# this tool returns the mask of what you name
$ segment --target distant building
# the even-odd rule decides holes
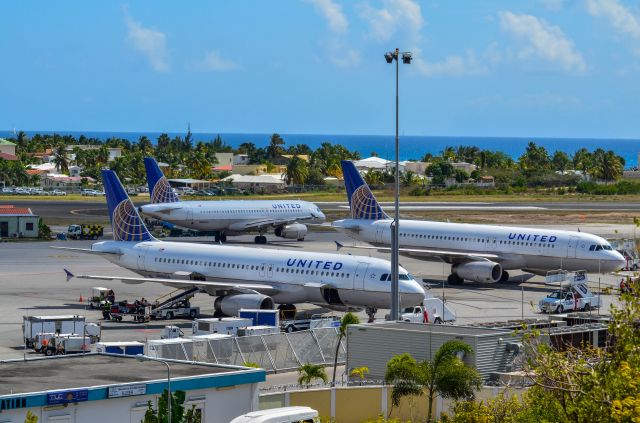
[[[69,176],[73,176],[72,177],[76,176],[80,176],[81,173],[83,169],[82,167],[73,165],[75,166],[69,166]]]
[[[70,145],[65,148],[68,152],[68,158],[71,160],[75,160],[75,156],[72,152],[74,149],[78,148],[82,150],[99,150],[101,147],[101,145]],[[113,147],[111,148],[107,148],[109,156],[108,157],[108,161],[111,162],[117,158],[122,156],[122,149],[118,147]]]
[[[430,164],[426,162],[404,161],[399,163],[401,164],[399,165],[404,166],[405,171],[410,171],[418,175],[424,175],[428,166]]]
[[[241,189],[249,189],[260,192],[271,192],[286,188],[286,184],[281,175],[268,174],[260,175],[245,175],[233,174],[221,180],[224,182],[229,182],[233,187]]]
[[[234,166],[239,165],[248,165],[249,163],[249,156],[246,154],[237,154],[233,156],[233,164]]]
[[[494,187],[495,185],[495,181],[493,176],[489,175],[484,175],[486,176],[482,176],[476,181],[475,185],[479,187]]]
[[[285,166],[294,158],[292,157],[297,157],[307,162],[309,162],[309,157],[310,156],[301,154],[299,155],[294,155],[285,154],[275,157],[272,161],[272,163],[276,165],[281,165]]]
[[[174,188],[190,188],[195,190],[206,189],[210,188],[212,184],[212,181],[194,179],[190,178],[184,178],[180,179],[168,179],[169,184]]]
[[[20,237],[33,238],[37,238],[39,230],[38,227],[39,216],[32,213],[31,208],[17,207],[13,205],[0,205],[0,238],[16,238]]]
[[[0,153],[8,154],[12,156],[16,156],[15,147],[16,149],[16,144],[7,140],[3,138],[0,138]]]
[[[233,165],[233,173],[240,175],[259,175],[268,174],[268,170],[266,165],[262,164],[254,164],[250,165]],[[286,166],[281,165],[279,166],[275,166],[271,173],[274,174],[280,174],[285,172]]]
[[[478,169],[478,168],[479,167],[474,164],[463,162],[451,162],[450,164],[452,165],[455,170],[462,170],[469,174],[474,171]]]
[[[218,171],[232,171],[234,162],[234,157],[233,153],[224,153],[218,152],[214,154],[218,162],[213,166],[213,170]]]
[[[48,174],[40,177],[40,183],[42,187],[51,188],[63,188],[67,189],[80,188],[82,184],[82,180],[85,179],[88,184],[93,184],[97,181],[90,177],[73,176],[69,176],[60,174]]]

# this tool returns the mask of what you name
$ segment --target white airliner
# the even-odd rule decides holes
[[[272,227],[276,236],[289,239],[303,240],[308,231],[307,226],[298,222],[323,223],[326,217],[315,204],[306,201],[294,200],[232,200],[210,201],[180,201],[154,159],[147,156],[144,160],[147,175],[151,204],[141,206],[139,210],[145,215],[186,228],[216,232],[216,242],[226,242],[227,235],[237,235],[249,232],[258,232],[254,243],[265,244],[267,240],[264,234]]]
[[[625,258],[604,239],[588,233],[569,231],[488,225],[435,222],[400,219],[399,224],[399,250],[401,254],[427,260],[442,261],[452,265],[448,280],[449,284],[461,284],[465,280],[484,282],[506,281],[510,278],[507,270],[520,269],[532,273],[544,275],[549,270],[563,269],[572,271],[579,270],[602,273],[617,271],[626,265]],[[354,247],[368,249],[389,250],[392,220],[382,209],[352,162],[342,160],[342,166],[351,214],[350,218],[333,222],[332,225],[359,240],[373,244],[380,247]]]
[[[235,315],[240,308],[273,309],[274,303],[287,304],[311,303],[338,310],[366,308],[371,317],[378,308],[387,308],[390,303],[389,262],[381,259],[340,254],[293,251],[259,248],[158,241],[149,233],[133,204],[128,197],[115,173],[104,169],[103,178],[114,240],[94,243],[89,249],[54,247],[69,250],[99,254],[116,264],[141,275],[137,277],[86,275],[74,275],[67,271],[68,276],[88,279],[115,280],[133,284],[151,282],[178,288],[190,289],[195,287],[215,297],[215,311],[225,315]],[[424,299],[424,290],[405,269],[400,269],[400,300],[403,307],[419,304]]]

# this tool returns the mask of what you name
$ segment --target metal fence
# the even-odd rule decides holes
[[[185,338],[168,343],[159,343],[149,344],[147,354],[152,357],[233,365],[239,366],[249,362],[258,364],[263,369],[274,372],[295,369],[304,364],[310,364],[333,365],[338,339],[338,332],[336,328],[321,328],[289,333],[285,333],[214,339],[195,339]],[[338,363],[342,365],[345,361],[346,347],[342,341],[338,353]]]

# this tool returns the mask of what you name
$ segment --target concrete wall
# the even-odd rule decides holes
[[[336,422],[345,423],[358,423],[382,415],[398,419],[402,421],[425,421],[428,413],[428,403],[426,393],[422,396],[416,397],[403,398],[398,407],[392,407],[392,386],[363,386],[361,387],[346,387],[303,390],[261,395],[259,409],[265,409],[288,406],[308,406],[318,410],[321,417],[332,417]],[[442,412],[451,413],[451,408],[455,402],[436,397],[432,409],[433,416],[440,416]],[[493,398],[499,394],[503,388],[495,387],[483,387],[476,395],[476,400],[485,400]],[[511,388],[509,395],[521,396],[524,390]]]
[[[22,237],[37,238],[38,234],[38,224],[39,216],[8,216],[0,215],[0,229],[3,222],[6,222],[8,227],[6,238],[14,238],[16,234],[21,234]],[[29,223],[33,229],[29,230],[27,228]],[[2,232],[0,232],[0,238],[3,236]]]
[[[81,402],[64,406],[37,407],[14,410],[5,410],[0,413],[0,423],[23,423],[28,410],[37,416],[39,423],[82,423],[86,422],[97,423],[139,423],[142,419],[147,408],[147,401],[151,400],[154,405],[157,400],[158,395],[143,395],[105,400]],[[237,416],[257,409],[257,384],[250,384],[226,388],[187,391],[186,395],[185,408],[195,405],[202,413],[202,422],[227,423]]]

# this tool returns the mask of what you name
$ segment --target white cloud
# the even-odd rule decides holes
[[[521,60],[528,60],[534,58],[542,59],[552,63],[558,63],[566,72],[584,72],[587,67],[585,60],[576,49],[574,44],[563,32],[560,28],[549,24],[545,21],[534,16],[525,14],[517,14],[508,11],[499,13],[501,28],[524,43],[523,47],[516,55]]]
[[[198,70],[209,71],[228,71],[238,69],[241,67],[232,60],[223,58],[218,51],[210,51],[205,54],[205,56],[203,60],[195,64],[194,68]]]
[[[138,22],[132,19],[125,10],[125,20],[128,31],[127,37],[134,48],[146,57],[153,69],[159,72],[167,72],[170,68],[168,60],[168,53],[166,45],[166,35],[161,31],[151,28],[144,27]]]
[[[586,4],[588,13],[596,17],[600,17],[606,19],[612,25],[614,29],[623,34],[628,35],[634,38],[640,38],[640,22],[639,18],[617,0],[587,0]]]
[[[365,3],[360,6],[360,15],[369,23],[373,37],[379,40],[384,41],[388,40],[399,29],[406,29],[413,36],[417,36],[424,23],[422,16],[420,4],[412,0],[383,0],[383,7],[379,9],[373,7]]]
[[[451,55],[440,61],[434,62],[429,62],[421,58],[416,58],[414,61],[415,66],[419,73],[426,77],[441,76],[474,76],[487,74],[489,71],[488,67],[482,64],[478,59],[474,51],[470,50],[464,55]]]
[[[336,33],[343,33],[347,31],[348,27],[348,21],[342,10],[342,6],[331,0],[306,0],[313,4],[317,12],[323,16],[332,31]]]

